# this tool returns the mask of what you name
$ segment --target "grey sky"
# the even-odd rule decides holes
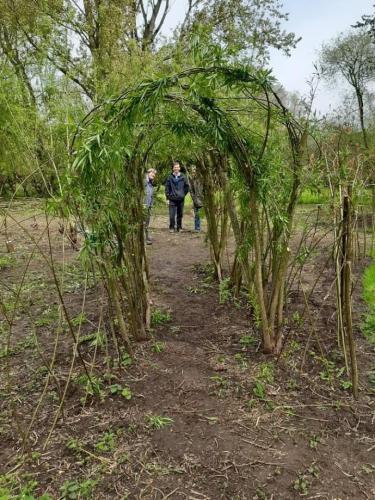
[[[270,64],[274,71],[275,75],[285,88],[290,91],[297,91],[302,94],[306,94],[308,90],[306,82],[314,71],[313,62],[317,60],[317,55],[322,43],[333,38],[339,33],[346,30],[353,24],[360,19],[363,14],[373,13],[375,0],[283,0],[284,11],[289,13],[289,20],[283,24],[286,30],[292,31],[303,38],[292,52],[291,57],[284,56],[278,51],[272,51]],[[321,82],[316,98],[315,105],[322,112],[326,112],[335,107],[339,102],[340,98],[345,92],[344,88],[334,90]],[[186,0],[172,0],[172,7],[164,33],[168,35],[168,30],[182,20],[186,5]]]

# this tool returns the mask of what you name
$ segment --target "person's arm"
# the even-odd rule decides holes
[[[165,184],[165,195],[168,201],[170,194],[170,180],[168,177],[167,180]]]

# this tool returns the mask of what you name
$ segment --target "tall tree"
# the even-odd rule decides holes
[[[334,80],[339,76],[343,78],[353,89],[357,100],[359,121],[362,133],[364,146],[368,149],[368,139],[366,131],[365,122],[364,98],[367,84],[375,76],[375,52],[372,39],[365,29],[357,31],[350,31],[346,33],[342,33],[328,44],[323,45],[320,58],[324,77],[329,80]]]

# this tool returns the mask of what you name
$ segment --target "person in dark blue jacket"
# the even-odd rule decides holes
[[[165,186],[165,191],[166,197],[169,202],[169,215],[170,221],[169,228],[170,232],[181,231],[182,227],[182,222],[184,202],[185,197],[189,191],[189,185],[185,177],[181,172],[181,167],[179,161],[174,161],[173,164],[172,172],[168,177]]]

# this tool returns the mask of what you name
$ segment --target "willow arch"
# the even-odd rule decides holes
[[[143,224],[143,166],[148,157],[156,150],[165,136],[192,139],[194,157],[223,180],[227,174],[229,165],[237,171],[243,180],[248,200],[248,226],[254,257],[250,267],[247,256],[239,258],[239,268],[246,278],[248,287],[254,287],[265,352],[275,352],[280,348],[283,311],[285,278],[289,254],[288,245],[298,193],[306,145],[307,133],[291,116],[272,87],[273,81],[269,72],[253,70],[243,66],[215,66],[211,67],[195,67],[167,77],[142,83],[90,112],[83,121],[74,140],[75,158],[69,173],[64,203],[89,231],[86,235],[83,253],[99,270],[108,293],[110,307],[116,317],[120,332],[127,347],[131,352],[130,336],[141,339],[150,325],[150,296],[147,257],[145,250]],[[259,181],[262,177],[272,123],[286,128],[290,149],[291,186],[286,205],[287,220],[282,224],[273,224],[269,245],[274,253],[272,259],[264,260],[264,236],[260,221],[265,201],[261,199]],[[246,126],[239,121],[235,102],[245,103],[248,112],[261,114],[263,129],[256,139],[249,132],[249,117]],[[242,245],[234,217],[235,205],[231,199],[231,221],[237,245]],[[125,301],[127,313],[124,320],[124,305]],[[263,269],[267,261],[270,269]]]

